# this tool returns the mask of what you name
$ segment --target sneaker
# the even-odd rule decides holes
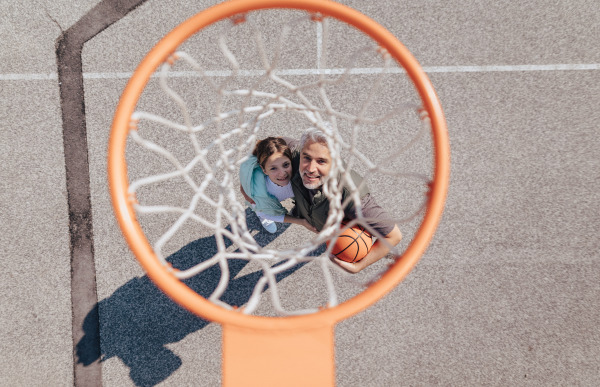
[[[259,218],[264,229],[270,233],[275,233],[277,230],[277,226],[275,222],[271,220],[261,218],[260,216]]]

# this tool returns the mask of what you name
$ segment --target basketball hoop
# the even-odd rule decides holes
[[[116,216],[127,243],[148,275],[160,289],[189,311],[223,326],[223,384],[228,386],[249,385],[331,385],[335,384],[333,342],[335,324],[368,307],[394,288],[412,269],[426,249],[442,215],[449,177],[449,147],[444,116],[432,84],[412,54],[387,30],[359,12],[334,2],[322,0],[235,0],[216,5],[186,20],[163,38],[141,62],[125,88],[114,117],[109,146],[109,183]],[[241,198],[236,196],[238,184],[235,173],[270,120],[278,114],[290,115],[293,127],[298,121],[322,128],[329,138],[334,172],[325,190],[333,203],[324,229],[305,245],[278,250],[258,245],[249,231]],[[352,298],[339,302],[331,278],[335,269],[327,256],[333,246],[315,257],[314,252],[323,243],[339,236],[343,212],[336,187],[352,183],[348,176],[351,168],[363,168],[363,174],[417,179],[429,188],[406,218],[410,221],[422,216],[404,252],[366,289]],[[320,266],[329,294],[326,306],[289,311],[280,305],[275,277],[295,265],[309,262]],[[190,268],[173,267],[166,256],[165,248],[188,221],[214,234],[217,252]],[[395,126],[399,116],[417,117],[407,127],[415,128],[404,142],[386,145],[399,148],[397,152],[385,152],[375,161],[360,149],[361,127]],[[263,271],[246,306],[239,308],[221,300],[230,279],[229,260],[240,259],[256,263]],[[316,64],[308,71],[302,67],[283,67],[286,45],[314,25],[319,34]],[[423,162],[431,167],[430,174],[394,171],[398,156],[415,147],[426,133],[431,136],[431,158]],[[372,43],[337,59],[328,50],[329,33],[350,28]],[[355,77],[368,86],[359,88],[366,96],[351,114],[328,96],[334,88],[351,83]],[[209,297],[203,297],[184,282],[211,267],[218,267],[222,276]],[[409,101],[379,112],[378,94],[393,77],[402,77],[406,83],[392,86],[400,97],[406,85]],[[285,14],[278,36],[262,35],[251,18],[277,11]],[[215,98],[209,101],[192,92],[185,95],[170,83],[186,77],[202,80],[203,92],[212,90]],[[237,56],[235,34],[241,28],[249,28],[248,38],[257,49],[252,57]],[[168,227],[151,236],[139,219],[141,215],[172,217]],[[161,194],[146,194],[153,187],[164,193],[190,192],[187,203],[164,205],[154,203]],[[265,316],[255,314],[266,286],[270,289],[274,306],[281,316]],[[202,32],[214,36],[215,50],[203,43],[198,54],[207,58],[195,60],[193,41]],[[169,101],[158,105],[156,113],[148,111],[154,99],[142,97],[147,88],[163,91]],[[192,156],[180,159],[178,144],[181,139],[188,141]],[[167,142],[163,145],[155,138],[168,128]],[[164,189],[161,184],[174,180],[179,189]],[[351,227],[364,221],[359,206],[357,219],[346,226]],[[151,153],[135,166],[131,161],[144,152]],[[418,164],[409,153],[402,165]],[[205,68],[205,62],[215,60],[214,68]],[[360,202],[356,186],[351,199]],[[158,86],[150,82],[158,70]],[[157,159],[158,171],[148,174]],[[351,95],[351,85],[340,96]],[[376,60],[383,64],[375,68],[370,65]],[[176,71],[180,64],[189,70]],[[267,51],[267,39],[274,51]],[[244,59],[251,63],[246,69]],[[174,106],[175,114],[167,109]],[[368,229],[376,237],[383,237]]]

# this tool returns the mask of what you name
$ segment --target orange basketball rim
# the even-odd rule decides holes
[[[115,213],[122,231],[130,247],[148,275],[162,291],[188,310],[204,318],[220,323],[223,327],[223,384],[227,386],[271,385],[276,386],[329,386],[335,384],[334,360],[334,327],[336,323],[355,314],[373,304],[397,285],[412,269],[426,249],[440,220],[448,188],[450,151],[446,125],[441,105],[431,83],[415,58],[390,32],[368,17],[346,6],[328,0],[233,0],[216,5],[197,14],[181,24],[163,38],[142,61],[126,86],[116,111],[110,136],[108,160],[110,190]],[[431,121],[434,156],[434,168],[427,210],[417,233],[405,252],[378,281],[353,298],[337,306],[309,315],[282,317],[270,317],[246,315],[234,310],[227,310],[208,301],[189,288],[160,264],[137,220],[128,192],[129,187],[125,151],[130,121],[139,98],[152,74],[186,39],[210,24],[240,14],[268,8],[285,8],[303,10],[340,20],[362,31],[387,50],[406,71],[418,92]]]

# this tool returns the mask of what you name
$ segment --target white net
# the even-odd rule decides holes
[[[387,52],[360,32],[338,21],[294,11],[262,11],[212,25],[186,41],[162,67],[146,88],[133,115],[127,153],[127,162],[130,179],[129,191],[139,220],[159,260],[179,278],[210,301],[228,309],[241,307],[241,313],[287,315],[311,313],[325,307],[332,307],[355,294],[387,268],[385,260],[358,277],[349,275],[329,259],[330,248],[324,242],[337,238],[347,202],[353,200],[358,216],[346,226],[363,225],[376,239],[383,239],[362,212],[359,190],[350,176],[351,169],[362,175],[372,195],[402,230],[405,241],[391,249],[390,257],[399,256],[417,228],[426,205],[432,158],[429,120],[410,81]],[[256,216],[247,206],[240,192],[239,167],[251,154],[257,141],[268,136],[283,136],[298,139],[307,127],[317,127],[327,135],[332,159],[332,168],[323,186],[323,192],[330,201],[330,209],[324,228],[316,235],[297,225],[280,225],[277,233],[271,235],[262,231]],[[343,185],[352,189],[346,202],[341,201]],[[294,201],[283,203],[291,210]]]

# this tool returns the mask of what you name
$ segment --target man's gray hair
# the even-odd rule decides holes
[[[302,135],[297,149],[302,150],[307,142],[314,142],[322,144],[328,147],[328,141],[327,137],[323,132],[323,131],[314,127],[309,127],[311,128],[306,129]]]

